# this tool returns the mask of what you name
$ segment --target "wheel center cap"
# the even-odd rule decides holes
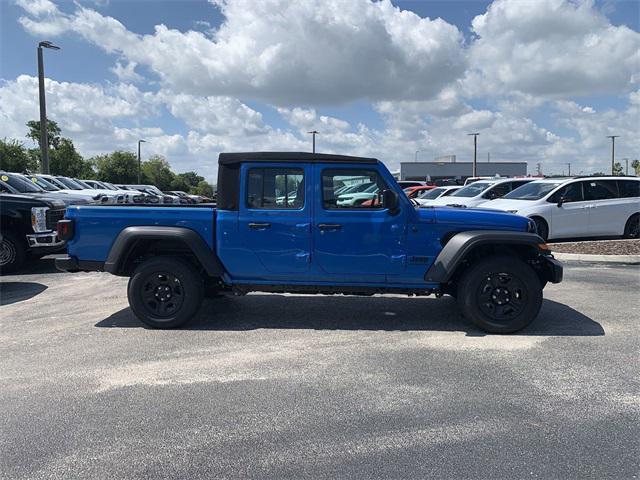
[[[492,300],[495,304],[500,305],[508,304],[511,300],[511,294],[509,290],[501,287],[496,287],[493,291],[491,295]]]
[[[155,297],[162,302],[169,300],[172,296],[172,292],[170,287],[161,285],[160,285],[155,288]]]

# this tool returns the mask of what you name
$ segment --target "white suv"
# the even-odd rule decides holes
[[[623,235],[630,238],[638,238],[640,234],[640,177],[583,177],[568,179],[551,179],[536,180],[509,193],[504,198],[483,204],[484,207],[502,210],[529,217],[535,221],[540,236],[546,239],[611,236]]]
[[[495,201],[494,199],[500,198],[517,188],[533,180],[529,178],[509,178],[497,177],[497,178],[478,180],[457,190],[450,195],[420,203],[426,206],[444,205],[474,207],[490,200]]]

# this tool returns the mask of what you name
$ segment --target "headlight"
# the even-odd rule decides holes
[[[49,230],[48,229],[46,223],[46,212],[48,211],[48,207],[32,207],[31,212],[31,220],[32,228],[35,233],[45,232]]]
[[[529,220],[528,222],[528,226],[527,231],[531,233],[537,233],[537,228],[536,224],[533,220]]]

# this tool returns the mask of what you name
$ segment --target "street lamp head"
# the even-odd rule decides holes
[[[53,42],[47,41],[40,41],[38,45],[39,47],[48,48],[46,49],[60,50],[60,47],[57,46],[52,43]]]
[[[306,133],[313,134],[319,134],[319,132],[317,130],[313,130]]]
[[[137,143],[147,143],[145,140],[141,139],[137,141],[139,142]]]
[[[476,136],[481,134],[479,133],[468,133],[467,135],[472,136]]]

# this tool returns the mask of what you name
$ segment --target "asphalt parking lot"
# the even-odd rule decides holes
[[[145,329],[126,306],[126,279],[98,273],[69,274],[56,272],[51,260],[44,260],[25,274],[0,277],[0,478],[336,478],[636,478],[640,469],[640,396],[639,373],[640,268],[567,265],[564,283],[547,287],[540,318],[522,333],[508,336],[485,335],[462,319],[452,298],[354,297],[252,294],[246,297],[209,299],[197,319],[186,330],[164,331]]]

